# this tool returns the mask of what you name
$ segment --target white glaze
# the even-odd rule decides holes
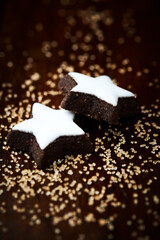
[[[102,76],[96,77],[94,78],[80,73],[74,72],[70,72],[69,75],[71,77],[76,81],[77,85],[74,87],[73,87],[71,91],[84,93],[93,95],[100,99],[105,101],[113,105],[113,106],[117,106],[118,100],[118,98],[123,97],[135,97],[135,95],[131,92],[115,85],[109,77],[104,75]]]
[[[59,137],[62,136],[68,136],[83,135],[85,134],[83,130],[75,123],[73,122],[74,114],[71,112],[63,109],[59,110],[54,110],[50,108],[39,103],[34,103],[33,107],[32,108],[32,112],[33,118],[24,121],[18,124],[13,127],[13,130],[18,130],[24,132],[31,133],[35,136],[37,141],[39,145],[42,150],[46,148],[49,144]]]

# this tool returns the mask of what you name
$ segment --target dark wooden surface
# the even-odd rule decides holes
[[[122,1],[110,0],[106,1],[44,0],[32,0],[15,1],[9,0],[0,2],[0,98],[0,123],[1,130],[0,139],[1,143],[0,158],[0,240],[11,239],[57,239],[94,240],[119,239],[156,240],[160,239],[160,143],[159,139],[160,121],[160,104],[159,100],[160,92],[160,13],[158,1],[146,0]],[[12,125],[29,117],[32,104],[37,101],[52,107],[58,108],[62,98],[61,93],[57,91],[57,84],[60,78],[69,71],[76,71],[95,76],[106,74],[116,81],[118,85],[132,91],[137,94],[141,108],[141,114],[136,118],[128,122],[122,121],[118,127],[111,127],[106,124],[87,119],[81,119],[80,123],[89,134],[95,146],[96,152],[90,156],[68,157],[44,171],[37,170],[32,158],[22,153],[14,152],[7,148],[6,141],[7,134]]]

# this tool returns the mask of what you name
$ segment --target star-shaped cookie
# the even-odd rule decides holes
[[[135,95],[131,92],[115,85],[111,79],[107,76],[100,76],[95,78],[87,76],[83,74],[75,72],[72,72],[62,79],[61,79],[58,86],[62,91],[65,96],[60,106],[65,109],[70,110],[76,113],[80,113],[94,118],[98,120],[102,120],[106,121],[110,124],[118,124],[118,119],[125,117],[132,117],[138,113],[138,104]]]
[[[12,147],[26,152],[32,155],[37,164],[39,168],[44,168],[50,164],[55,160],[64,156],[64,155],[71,154],[75,155],[75,154],[91,152],[92,150],[92,146],[84,132],[74,121],[74,113],[63,109],[59,110],[55,110],[43,105],[39,103],[34,103],[32,110],[32,118],[24,121],[14,126],[8,136],[8,144]]]

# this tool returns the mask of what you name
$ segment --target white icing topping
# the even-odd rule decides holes
[[[42,150],[46,148],[49,144],[59,137],[62,136],[69,136],[82,135],[86,134],[84,132],[77,124],[73,122],[74,114],[71,112],[63,109],[59,110],[54,110],[50,108],[39,103],[35,103],[32,108],[32,112],[33,118],[24,121],[18,124],[13,127],[13,130],[18,130],[24,132],[31,133],[35,136],[37,141],[39,145]]]
[[[70,72],[69,75],[71,77],[76,81],[77,85],[74,87],[73,87],[71,91],[84,93],[93,95],[100,99],[105,101],[113,105],[114,106],[116,106],[118,102],[118,98],[121,97],[135,97],[135,95],[131,92],[115,85],[109,77],[105,75],[93,78],[94,77],[87,76],[83,74],[75,72]]]

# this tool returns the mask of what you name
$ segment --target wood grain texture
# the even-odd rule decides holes
[[[51,239],[60,240],[64,239],[87,240],[121,239],[154,240],[160,239],[160,193],[159,189],[160,173],[160,142],[159,138],[160,122],[160,56],[160,17],[158,5],[158,1],[137,1],[95,0],[89,1],[63,0],[59,1],[51,0],[33,1],[29,0],[17,1],[8,0],[0,4],[0,99],[0,142],[1,146],[0,153],[0,239],[4,240],[25,239]],[[6,138],[11,126],[30,117],[33,102],[39,102],[54,108],[59,107],[63,97],[57,88],[59,79],[71,71],[76,71],[93,76],[108,75],[120,86],[132,91],[137,95],[141,109],[141,114],[129,121],[121,121],[119,126],[113,128],[104,123],[81,116],[76,120],[90,136],[96,151],[91,155],[73,157],[67,156],[44,171],[38,170],[32,158],[26,154],[10,150],[6,144]]]

